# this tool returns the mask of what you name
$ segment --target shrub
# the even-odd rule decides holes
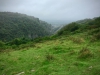
[[[72,22],[74,23],[71,23],[65,26],[61,29],[59,30],[57,34],[59,35],[57,36],[62,35],[68,34],[77,30],[78,30],[80,25],[78,23]]]
[[[95,40],[100,40],[100,32],[96,34],[93,36],[97,39]]]
[[[1,41],[0,42],[0,48],[3,47],[4,47],[5,43]]]
[[[11,45],[12,49],[17,49],[19,47],[16,45],[12,45],[12,47]]]
[[[32,41],[38,43],[43,41],[44,40],[40,37],[36,38]]]
[[[5,43],[1,41],[0,42],[0,51],[3,51],[1,50],[6,49]]]
[[[78,58],[80,58],[85,59],[93,56],[93,55],[89,49],[87,48],[82,48],[84,49],[80,50]]]
[[[63,34],[63,31],[58,31],[57,35],[59,36]]]
[[[94,34],[91,39],[90,42],[94,42],[95,41],[100,40],[100,33],[96,33],[98,34]]]
[[[93,29],[87,33],[90,35],[93,35],[99,33],[100,32],[100,28],[96,28],[98,29]]]
[[[80,44],[84,42],[84,39],[82,38],[78,38],[70,37],[70,41],[71,40],[74,42],[72,43]]]
[[[27,44],[25,43],[29,42],[29,40],[25,38],[17,38],[13,40],[8,43],[8,45],[18,45],[16,46],[23,44]]]

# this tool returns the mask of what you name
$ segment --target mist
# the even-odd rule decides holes
[[[16,12],[25,14],[36,17],[47,22],[57,24],[57,23],[62,24],[68,23],[74,21],[81,20],[79,19],[91,18],[100,16],[100,0],[58,0],[60,1],[56,0],[0,0],[0,10],[1,12],[5,11],[12,12]]]

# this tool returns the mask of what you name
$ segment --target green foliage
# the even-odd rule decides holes
[[[59,31],[58,32],[57,34],[59,35],[66,34],[70,34],[68,33],[73,32],[79,29],[79,24],[75,23],[70,23],[72,24],[69,24],[65,26]]]
[[[65,53],[65,49],[64,49],[60,46],[55,46],[51,48],[50,51],[52,51],[54,54]]]
[[[50,61],[54,59],[54,56],[48,53],[46,55],[46,61]]]
[[[52,34],[51,29],[52,31],[52,26],[49,24],[45,22],[40,20],[37,18],[30,16],[28,16],[24,14],[9,12],[0,12],[0,39],[3,41],[10,41],[16,38],[20,38],[22,37],[26,38],[33,39],[37,37],[48,36]]]
[[[65,32],[61,34],[62,36],[55,35],[50,37],[45,37],[33,39],[31,41],[25,38],[18,38],[6,44],[1,41],[1,46],[5,45],[7,49],[3,52],[0,52],[0,75],[17,75],[21,74],[30,75],[99,75],[100,73],[100,48],[99,35],[100,33],[99,28],[89,29],[88,29],[90,25],[84,25],[80,26],[79,24],[79,28],[77,30],[73,31],[68,31],[69,32],[67,36],[65,35],[67,31],[68,30],[65,30]],[[91,37],[93,37],[97,39],[97,40],[98,41],[90,42]],[[12,51],[12,47],[14,51]],[[69,35],[72,34],[74,35]],[[85,28],[87,29],[84,29]]]
[[[89,25],[93,24],[93,20],[91,19],[82,19],[84,20],[80,20],[76,21],[76,23],[83,24],[89,24]]]
[[[18,45],[25,44],[29,42],[29,40],[25,38],[17,38],[7,43],[9,45]]]
[[[70,37],[70,41],[71,39],[74,43],[79,44],[83,43],[84,41],[84,39],[79,37],[75,38],[74,37]]]
[[[82,59],[86,59],[93,56],[93,55],[89,49],[87,48],[82,48],[84,49],[80,50],[78,58]]]
[[[37,43],[42,41],[42,38],[38,37],[39,38],[36,38],[32,41],[35,42]]]
[[[92,42],[100,40],[100,28],[95,28],[97,29],[93,29],[87,33],[90,35],[92,35],[90,42],[91,41]]]
[[[95,23],[94,24],[98,27],[96,28],[100,27],[100,17],[95,18],[95,22],[94,20]]]
[[[5,43],[1,41],[0,42],[0,52],[5,49]]]
[[[95,33],[94,37],[96,40],[100,40],[100,32],[96,34]]]
[[[89,35],[93,35],[99,33],[100,32],[100,28],[95,28],[97,29],[93,29],[88,32]]]
[[[74,22],[71,23],[65,26],[59,30],[57,34],[58,36],[61,35],[68,35],[72,34],[79,33],[91,30],[95,29],[93,30],[97,29],[97,32],[100,32],[100,17],[98,17],[94,19],[87,19]],[[94,33],[96,33],[95,31]]]
[[[25,44],[18,45],[13,45],[13,49],[15,47],[16,50],[14,51],[6,52],[8,51],[2,52],[0,54],[0,75],[6,74],[9,75],[15,75],[23,73],[23,74],[28,75],[63,75],[87,75],[85,74],[92,75],[96,75],[100,74],[99,72],[100,68],[100,50],[100,42],[96,41],[94,43],[90,43],[89,40],[91,39],[86,39],[87,37],[88,36],[90,37],[92,35],[88,35],[86,36],[86,32],[82,33],[80,33],[71,35],[66,37],[65,35],[63,36],[56,37],[55,39],[49,40],[47,39],[49,38],[44,38],[40,41],[44,41],[39,43],[35,42],[35,43],[32,41]],[[85,39],[83,40],[87,42],[85,42],[80,44],[74,44],[77,42],[72,42],[72,39],[77,39],[81,37]],[[18,47],[20,48],[16,48],[16,46]],[[87,46],[89,47],[84,47]],[[8,49],[10,50],[9,47]],[[87,33],[88,34],[88,31]]]
[[[99,41],[100,39],[100,32],[98,33],[93,35],[91,38],[90,42]]]
[[[0,42],[0,48],[3,47],[4,47],[5,43],[1,41]]]
[[[53,38],[54,37],[47,36],[45,37],[39,37],[32,40],[33,42],[37,43],[42,42],[48,40],[52,40]]]

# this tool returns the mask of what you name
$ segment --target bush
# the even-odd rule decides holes
[[[33,42],[38,43],[42,42],[42,38],[38,37],[37,39],[36,37],[33,41]]]
[[[84,49],[80,50],[78,58],[85,59],[93,56],[93,55],[89,49],[87,48],[82,48]]]
[[[82,38],[78,38],[70,37],[70,41],[71,40],[74,42],[72,43],[80,44],[84,42],[84,39]]]
[[[4,47],[5,43],[1,41],[0,42],[0,48]]]
[[[100,40],[100,32],[96,34],[93,36],[97,39],[95,40]]]
[[[63,31],[58,31],[57,35],[59,36],[63,34]]]
[[[71,23],[65,26],[59,31],[58,30],[58,34],[57,32],[58,36],[64,34],[70,34],[68,33],[73,32],[77,30],[78,30],[80,25],[76,23],[72,22],[74,23]]]
[[[25,38],[17,38],[13,40],[8,43],[8,45],[18,45],[16,46],[23,44],[27,44],[25,43],[29,42],[29,40]]]
[[[0,51],[4,50],[5,49],[6,49],[5,43],[1,41],[0,42]]]
[[[90,35],[93,35],[99,33],[100,32],[100,28],[96,28],[98,29],[93,29],[87,33]]]
[[[96,33],[98,34],[94,34],[91,39],[90,42],[94,42],[98,40],[100,40],[100,33]]]

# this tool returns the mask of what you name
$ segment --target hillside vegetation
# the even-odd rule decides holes
[[[36,18],[32,16],[28,16],[24,14],[9,12],[0,12],[0,40],[4,41],[8,41],[12,40],[16,38],[24,38],[33,39],[37,37],[47,36],[52,34],[51,30],[52,32],[52,26],[49,24],[43,21],[39,20],[39,18]]]
[[[5,42],[5,43],[1,41],[0,46],[1,46],[0,59],[0,75],[100,75],[100,17],[93,19],[90,21],[85,23],[85,22],[80,23],[74,22],[69,24],[65,26],[59,31],[54,35],[49,37],[37,38],[33,40],[29,40],[22,38],[24,39],[19,39],[14,40],[11,42]],[[25,39],[26,41],[26,43],[25,44]],[[21,41],[21,44],[17,44],[20,43]],[[15,41],[17,40],[17,42]],[[11,44],[12,43],[14,44]]]
[[[66,35],[78,33],[86,32],[87,31],[93,31],[93,35],[94,34],[96,33],[97,34],[98,33],[99,35],[100,31],[100,17],[96,17],[98,18],[90,19],[86,19],[75,22],[73,22],[65,26],[60,30],[59,30],[57,34],[58,36],[61,35]],[[92,32],[91,32],[91,33],[92,33]]]

